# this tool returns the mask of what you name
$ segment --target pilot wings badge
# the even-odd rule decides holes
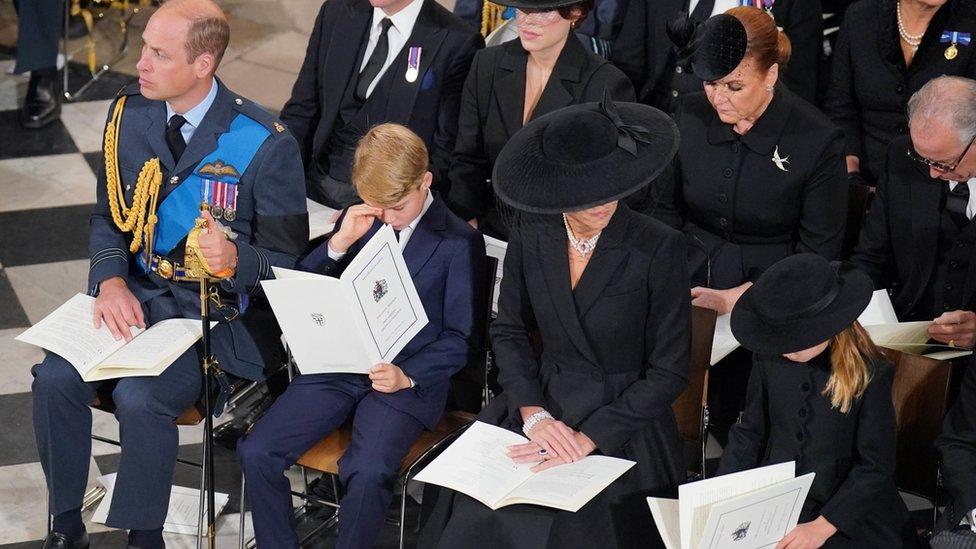
[[[234,166],[228,164],[223,161],[218,159],[213,162],[208,163],[202,166],[197,172],[201,175],[209,175],[213,176],[213,179],[221,179],[226,176],[237,179],[241,177],[239,173]]]
[[[786,166],[789,162],[789,156],[784,157],[780,157],[778,150],[778,146],[776,146],[773,155],[771,159],[778,169],[787,173],[789,170]]]

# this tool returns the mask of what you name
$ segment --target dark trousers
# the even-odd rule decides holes
[[[338,548],[358,549],[372,547],[384,520],[385,513],[392,499],[394,484],[402,460],[424,427],[415,417],[388,406],[379,399],[366,376],[354,374],[316,374],[297,376],[248,436],[240,440],[238,450],[246,480],[257,544],[261,548],[285,549],[299,547],[295,530],[289,482],[283,472],[296,462],[302,453],[343,424],[353,414],[351,443],[339,463],[339,477],[346,491],[340,502]]]
[[[134,377],[86,384],[72,365],[58,355],[48,354],[43,362],[33,367],[33,417],[38,451],[47,482],[51,512],[57,514],[81,507],[88,479],[91,451],[92,411],[89,407],[100,391],[108,389],[110,383],[116,384],[111,392],[116,408],[115,414],[120,424],[121,457],[109,514],[106,525],[126,529],[154,529],[162,527],[166,516],[179,441],[175,419],[194,403],[201,393],[202,376],[197,350],[191,347],[158,377]]]
[[[64,0],[14,0],[18,13],[18,43],[15,73],[56,67],[57,57],[63,22]]]
[[[327,174],[321,174],[318,169],[308,176],[306,183],[308,197],[333,209],[341,210],[362,202],[357,193],[352,183],[338,180]]]

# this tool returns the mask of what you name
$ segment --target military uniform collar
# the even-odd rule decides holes
[[[744,135],[736,135],[731,125],[723,123],[716,114],[713,118],[708,131],[708,141],[712,144],[719,144],[733,141],[738,139],[750,149],[758,154],[767,155],[772,153],[780,140],[793,107],[793,95],[783,86],[778,86],[769,105],[750,130]]]
[[[201,122],[213,103],[217,96],[218,86],[216,79],[212,77],[210,90],[203,100],[195,106],[184,113],[182,115],[189,125],[191,125],[194,129],[199,127]],[[174,114],[178,114],[172,108],[169,102],[166,102],[166,120],[169,121]]]

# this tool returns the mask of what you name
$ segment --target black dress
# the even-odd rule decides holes
[[[671,176],[658,178],[659,203],[653,215],[687,235],[689,268],[693,284],[724,290],[754,279],[773,263],[793,253],[815,253],[833,261],[841,250],[847,207],[847,189],[841,132],[816,109],[781,86],[764,113],[746,134],[740,136],[720,120],[703,93],[688,95],[675,115],[682,139]]]
[[[451,186],[448,202],[452,210],[464,220],[478,218],[480,231],[506,240],[514,212],[502,203],[496,203],[491,183],[492,171],[495,160],[508,139],[523,126],[527,54],[518,39],[477,52],[464,86],[458,125],[458,134],[449,175]],[[634,91],[626,76],[606,60],[584,49],[580,41],[571,36],[561,51],[551,75],[532,113],[530,120],[570,105],[601,100],[606,89],[615,101],[634,101]]]
[[[910,523],[907,510],[895,487],[896,425],[891,393],[893,366],[880,361],[871,366],[872,377],[865,392],[846,414],[832,408],[830,399],[822,394],[831,373],[829,350],[807,363],[796,363],[779,356],[757,356],[750,378],[746,406],[741,422],[733,427],[717,474],[725,474],[776,463],[795,461],[797,476],[812,472],[816,474],[800,517],[800,522],[808,522],[822,515],[839,530],[824,546],[832,548],[890,548],[912,546],[913,528]]]
[[[966,46],[959,43],[957,56],[949,61],[944,54],[949,44],[939,42],[943,31],[957,31],[969,33],[976,39],[976,8],[971,0],[950,0],[943,5],[932,19],[910,66],[905,65],[897,27],[896,0],[862,0],[848,7],[833,58],[832,80],[825,103],[825,111],[843,130],[847,139],[846,154],[859,157],[862,176],[873,185],[882,174],[887,146],[897,136],[907,134],[906,106],[910,96],[932,78],[942,75],[976,77],[976,43]]]
[[[687,275],[683,267],[684,244],[680,235],[658,222],[634,212],[621,204],[599,239],[596,250],[574,290],[570,286],[566,233],[560,216],[523,218],[512,233],[505,261],[498,316],[491,330],[502,392],[481,414],[480,419],[521,433],[520,406],[541,406],[571,427],[591,437],[601,454],[633,460],[638,464],[576,513],[526,505],[510,506],[494,511],[462,494],[439,488],[432,515],[425,525],[419,546],[444,548],[645,547],[658,536],[644,498],[651,494],[670,495],[683,479],[682,455],[672,404],[686,386],[690,355],[690,309],[687,298]],[[529,333],[539,331],[544,346],[540,359],[534,358]]]

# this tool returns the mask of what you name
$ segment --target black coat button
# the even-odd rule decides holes
[[[804,436],[802,432],[798,432],[797,431],[796,436],[797,441],[801,441],[802,442],[804,438]]]
[[[949,303],[944,303],[943,305],[943,309],[944,311],[948,311],[952,309],[952,308]]]
[[[728,197],[725,193],[721,193],[718,197],[720,203],[724,204],[728,202]]]
[[[674,97],[678,97],[679,96],[679,92],[676,90],[672,90],[671,94],[673,98]]]
[[[676,66],[675,71],[676,73],[680,74],[683,72],[683,68],[680,66]]]
[[[731,145],[731,151],[734,153],[738,153],[739,151],[739,143],[737,142],[733,142]]]
[[[953,288],[952,284],[945,284],[944,288],[945,288],[946,291],[951,291]]]
[[[958,267],[958,262],[955,260],[950,260],[949,265],[949,267],[954,269]]]
[[[720,226],[724,228],[728,226],[728,219],[723,217],[719,219],[719,222]]]
[[[906,133],[907,129],[904,125],[899,125],[897,128],[897,133],[902,135]]]
[[[810,384],[809,382],[805,382],[801,384],[801,391],[805,392],[809,392],[810,388]]]
[[[900,85],[897,85],[896,88],[896,93],[900,93],[899,94],[904,92],[904,86]]]
[[[956,246],[960,248],[964,248],[968,246],[968,243],[961,241],[956,243]]]
[[[725,178],[731,178],[734,172],[735,171],[731,168],[725,168],[722,173]]]
[[[798,412],[799,417],[803,418],[806,417],[807,413],[807,411],[805,408],[801,408]]]

